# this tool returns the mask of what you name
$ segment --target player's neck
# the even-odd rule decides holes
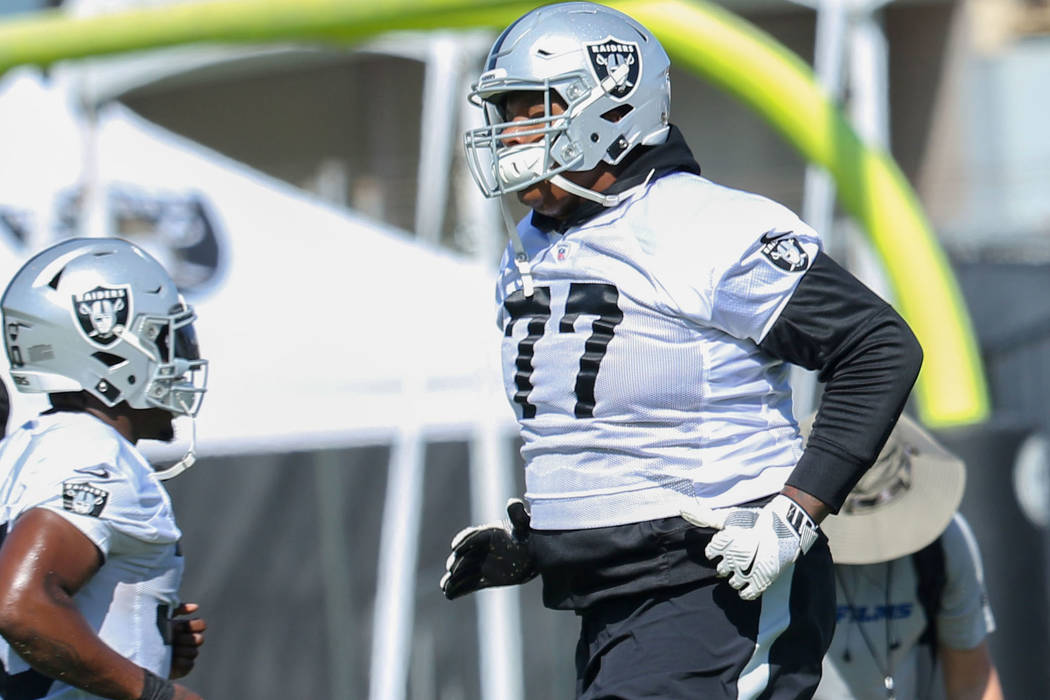
[[[132,443],[136,443],[138,439],[133,423],[129,416],[123,414],[107,412],[101,410],[95,407],[87,406],[84,411],[112,427],[127,440]]]

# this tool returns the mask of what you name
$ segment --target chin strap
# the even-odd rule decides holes
[[[575,184],[560,175],[552,176],[549,181],[567,192],[598,203],[607,208],[616,206],[632,197],[648,185],[656,170],[650,170],[644,181],[636,186],[617,194],[605,195]],[[517,227],[505,205],[499,199],[499,204],[514,252],[514,264],[522,280],[523,292],[526,297],[531,297],[534,292],[534,284],[529,257],[520,238]]]
[[[195,464],[197,457],[195,448],[196,446],[196,417],[191,415],[191,435],[189,448],[182,458],[170,466],[162,470],[156,470],[155,474],[158,479],[165,481],[174,478],[190,468]]]
[[[644,181],[638,185],[616,194],[607,195],[585,188],[570,181],[560,174],[554,176],[549,179],[551,183],[570,193],[597,203],[607,208],[616,206],[633,196],[647,186],[656,171],[651,169]]]
[[[500,198],[499,205],[514,252],[514,262],[523,284],[523,292],[527,298],[534,294],[534,285],[529,258],[525,250],[516,226],[507,208]]]

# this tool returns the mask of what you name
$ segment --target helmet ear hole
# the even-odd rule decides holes
[[[91,354],[93,357],[100,362],[110,368],[115,367],[126,362],[126,358],[110,353],[102,351],[98,351]]]
[[[601,119],[611,123],[615,123],[618,122],[630,113],[635,108],[629,104],[623,104],[609,110],[600,115]]]

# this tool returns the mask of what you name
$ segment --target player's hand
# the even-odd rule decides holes
[[[177,679],[185,676],[194,668],[195,660],[199,653],[199,648],[204,642],[204,633],[207,628],[205,620],[199,618],[171,619],[172,641],[172,657],[169,679]],[[199,610],[199,605],[195,603],[183,603],[175,609],[173,616],[191,615]]]
[[[530,515],[523,501],[519,499],[510,499],[507,505],[509,522],[469,527],[462,530],[452,540],[451,547],[452,551],[446,563],[446,572],[440,582],[441,589],[448,600],[488,587],[523,584],[535,577],[538,571],[528,548],[528,538],[530,530]]]
[[[705,550],[706,556],[713,561],[721,557],[716,567],[717,576],[730,577],[728,582],[744,600],[755,600],[766,590],[784,569],[809,550],[818,537],[818,526],[800,505],[786,495],[778,494],[762,508],[726,508],[713,510],[700,507],[682,511],[681,516],[694,525],[718,529]]]

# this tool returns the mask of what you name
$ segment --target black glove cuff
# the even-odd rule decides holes
[[[511,526],[512,537],[517,541],[522,543],[527,541],[531,528],[531,516],[524,502],[519,499],[511,499],[508,503],[506,508]]]
[[[173,700],[175,692],[175,686],[173,682],[167,679],[163,679],[150,671],[144,669],[144,685],[143,690],[138,700]]]

